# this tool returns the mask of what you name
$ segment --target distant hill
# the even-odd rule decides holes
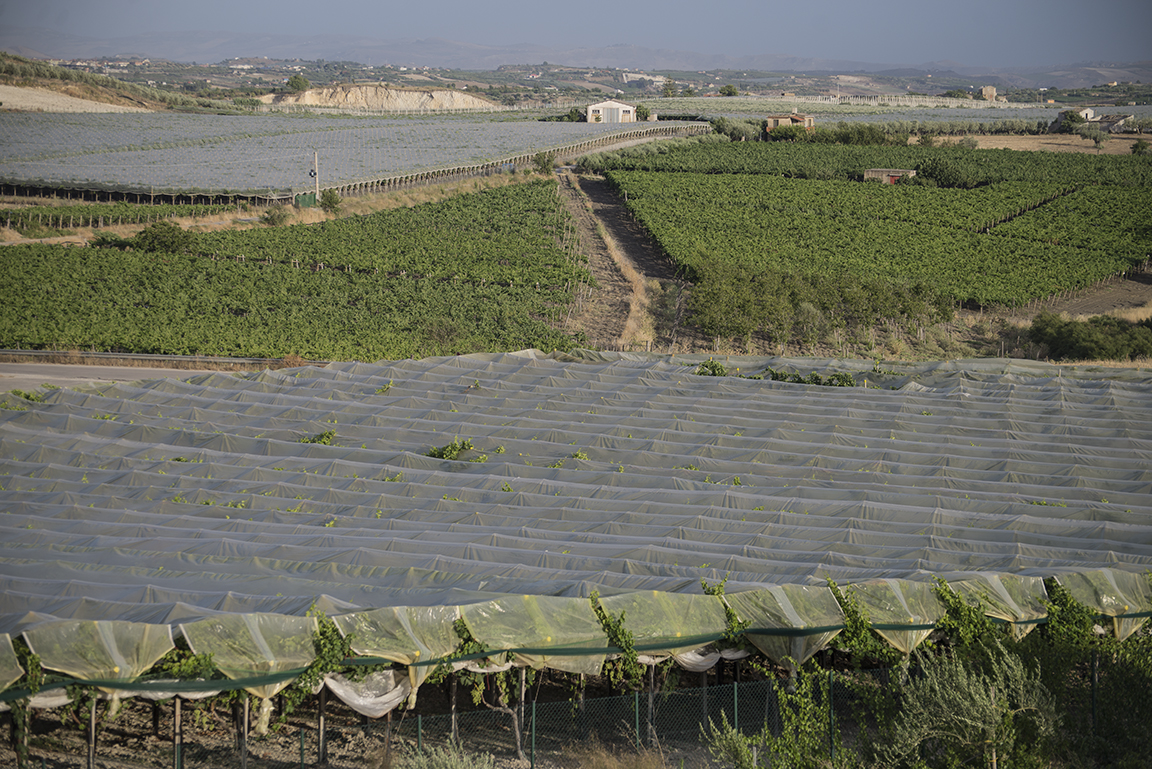
[[[387,40],[351,35],[292,36],[288,35],[256,35],[214,31],[179,34],[151,34],[111,38],[79,37],[37,28],[0,28],[0,50],[40,59],[113,58],[162,58],[179,62],[214,62],[247,57],[340,61],[353,61],[371,65],[423,66],[469,70],[494,70],[502,65],[544,61],[563,65],[676,71],[722,70],[748,70],[796,73],[859,72],[908,76],[918,72],[943,72],[992,84],[1022,88],[1077,88],[1111,82],[1149,82],[1152,78],[1152,62],[1090,62],[1062,65],[1009,68],[989,68],[949,61],[920,63],[902,62],[866,62],[775,54],[732,56],[627,45],[569,47],[561,44],[479,45],[435,38]]]

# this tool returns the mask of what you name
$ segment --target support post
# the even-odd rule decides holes
[[[655,746],[656,741],[655,737],[654,718],[654,675],[655,665],[649,665],[648,696],[648,714],[647,718],[648,726],[648,736],[649,746]]]
[[[318,763],[321,767],[327,764],[326,718],[327,689],[324,685],[319,692],[318,711]]]
[[[459,745],[458,721],[457,716],[457,678],[455,673],[449,674],[450,684],[450,705],[451,727],[451,741],[453,745]]]
[[[95,769],[96,722],[97,714],[97,698],[94,691],[91,703],[89,716],[88,735],[87,769]]]
[[[183,769],[182,756],[182,746],[183,742],[182,725],[182,700],[178,695],[174,700],[173,753],[173,769]]]
[[[241,769],[247,769],[247,761],[248,757],[247,744],[247,736],[249,728],[250,703],[250,699],[246,691],[243,700],[243,712],[242,723],[239,738],[240,745]]]
[[[828,714],[830,760],[835,763],[836,754],[835,747],[835,731],[834,708],[834,670],[829,668],[828,675]]]
[[[535,757],[536,735],[536,701],[533,700],[531,708],[531,732],[530,755],[530,759],[531,769],[535,769]]]

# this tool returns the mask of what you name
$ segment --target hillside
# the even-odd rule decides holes
[[[489,101],[460,91],[444,89],[397,89],[381,84],[341,85],[311,89],[298,93],[265,95],[259,99],[263,103],[273,105],[290,105],[379,110],[415,110],[489,109],[497,105]]]

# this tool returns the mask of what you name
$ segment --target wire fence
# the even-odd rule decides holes
[[[262,736],[243,726],[249,722],[241,704],[210,710],[185,706],[177,729],[174,703],[126,702],[121,716],[101,726],[95,740],[85,745],[85,731],[53,711],[34,712],[27,767],[115,767],[119,769],[214,769],[228,767],[251,769],[402,767],[404,757],[425,748],[454,746],[468,752],[493,756],[503,766],[549,769],[572,765],[572,756],[593,746],[614,753],[657,752],[667,766],[715,766],[708,753],[709,724],[729,723],[746,736],[778,736],[789,727],[788,709],[807,708],[815,715],[805,740],[831,766],[877,737],[877,715],[868,709],[867,691],[916,672],[883,669],[870,671],[825,671],[799,707],[789,679],[760,679],[584,699],[559,686],[501,710],[483,708],[459,712],[432,686],[417,711],[397,711],[382,719],[369,719],[332,700],[325,710],[316,699]],[[1152,747],[1152,697],[1143,675],[1124,662],[1087,648],[1047,658],[1042,675],[1060,711],[1062,749],[1081,758],[1077,766],[1142,765]],[[751,747],[760,753],[755,766],[774,766],[765,741]],[[7,744],[0,751],[0,766],[16,765],[15,755]]]

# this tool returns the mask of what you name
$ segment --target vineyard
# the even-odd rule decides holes
[[[97,228],[117,225],[151,223],[177,217],[190,217],[197,218],[234,210],[236,206],[220,205],[176,205],[162,204],[143,206],[124,203],[58,206],[29,206],[0,210],[0,222],[9,229],[41,228],[70,229],[80,227],[90,227]]]
[[[202,235],[192,255],[35,245],[9,246],[0,262],[0,277],[9,298],[0,312],[0,346],[30,349],[78,349],[277,358],[291,353],[314,359],[370,360],[482,350],[569,349],[577,340],[555,329],[590,276],[575,250],[574,235],[553,182],[541,181],[490,190],[440,203],[319,224]]]
[[[145,196],[163,193],[278,195],[310,190],[315,183],[310,175],[317,155],[321,186],[338,187],[432,170],[476,166],[621,134],[621,128],[598,124],[501,119],[497,116],[449,116],[404,118],[261,115],[88,114],[0,113],[0,184],[127,191]],[[633,127],[629,130],[667,130]]]
[[[1005,182],[971,190],[829,181],[791,180],[777,176],[614,171],[609,177],[627,197],[629,207],[684,272],[697,278],[716,260],[733,261],[752,274],[761,268],[906,282],[932,282],[940,293],[957,301],[1018,305],[1059,292],[1086,287],[1143,262],[1152,251],[1152,237],[1138,214],[1152,215],[1152,187],[1087,188],[1081,192],[1049,183]],[[1104,197],[1116,228],[1105,228],[1103,238],[1093,239]],[[1080,232],[1078,238],[1060,236]]]

